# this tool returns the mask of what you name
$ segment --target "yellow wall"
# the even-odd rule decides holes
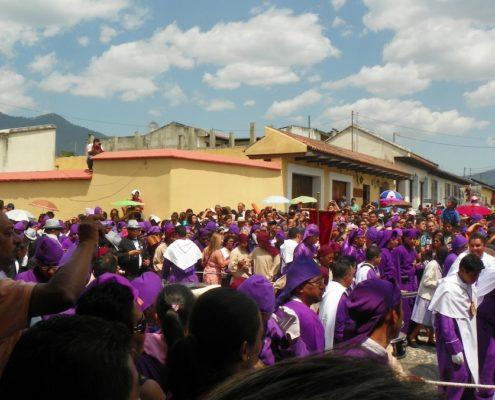
[[[171,187],[173,191],[170,201],[170,211],[178,211],[190,208],[198,212],[218,204],[226,206],[235,207],[239,201],[249,206],[253,202],[262,207],[263,198],[273,195],[284,195],[281,177],[281,171],[242,166],[207,163],[195,161],[177,160],[170,160],[169,163],[174,163],[171,172]]]
[[[85,156],[74,156],[70,157],[55,157],[55,168],[61,170],[83,170],[87,169],[86,158]]]
[[[228,156],[238,158],[244,158],[248,159],[248,158],[244,151],[248,147],[246,146],[236,146],[238,147],[228,148],[217,148],[213,149],[207,148],[202,149],[204,148],[196,149],[199,151],[203,151],[209,153]]]
[[[493,191],[487,188],[482,187],[481,192],[481,199],[484,204],[491,205],[492,195]]]

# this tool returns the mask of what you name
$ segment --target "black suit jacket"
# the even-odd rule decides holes
[[[129,256],[129,251],[136,250],[133,240],[127,238],[123,238],[119,246],[118,256],[118,260],[120,268],[123,269],[128,277],[134,277],[138,276],[149,269],[143,265],[140,268],[139,263],[139,255],[133,256]],[[139,238],[138,241],[142,251],[141,255],[143,262],[143,264],[146,259],[150,260],[150,256],[145,243]]]

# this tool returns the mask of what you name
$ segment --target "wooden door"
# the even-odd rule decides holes
[[[345,182],[333,180],[332,183],[332,199],[336,201],[337,201],[343,196],[347,196],[347,182]],[[350,201],[350,198],[346,200]]]
[[[364,184],[363,187],[363,205],[371,203],[370,202],[370,186],[366,184]]]
[[[310,176],[296,174],[292,174],[292,198],[303,196],[313,196],[313,178]]]

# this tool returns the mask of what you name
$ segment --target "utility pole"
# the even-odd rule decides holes
[[[354,117],[354,112],[352,109],[351,114],[351,150],[354,151]]]
[[[463,176],[465,179],[466,175],[466,167],[464,167],[463,170]]]
[[[309,114],[308,116],[308,129],[312,128],[311,127],[311,118]]]
[[[396,143],[396,134],[397,133],[393,132],[393,143]]]

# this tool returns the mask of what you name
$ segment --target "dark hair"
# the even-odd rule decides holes
[[[366,249],[366,260],[369,261],[370,261],[376,257],[380,256],[380,250],[376,245],[372,245]]]
[[[436,230],[432,235],[432,240],[433,240],[438,237],[438,238],[443,246],[445,243],[444,234],[443,236],[443,231],[439,230]]]
[[[235,372],[237,364],[241,362],[241,345],[245,342],[254,346],[261,322],[258,308],[255,302],[244,294],[229,288],[216,288],[210,290],[198,298],[192,310],[189,322],[189,334],[175,344],[167,359],[171,374],[171,385],[169,389],[172,393],[175,399],[189,399],[196,398],[227,378]]]
[[[299,228],[295,227],[288,229],[288,238],[291,239],[295,239],[297,235],[301,233],[301,230]]]
[[[443,268],[443,265],[449,253],[449,249],[445,246],[441,246],[436,252],[435,255],[435,259],[442,268]]]
[[[475,232],[471,234],[469,238],[469,242],[473,241],[478,239],[482,241],[484,245],[486,242],[486,238],[483,234],[476,232]]]
[[[109,251],[109,252],[102,256],[95,259],[93,263],[93,273],[96,278],[105,273],[117,273],[118,264],[117,259],[113,253]]]
[[[0,382],[0,398],[5,399],[73,399],[118,400],[128,398],[132,387],[131,374],[128,364],[132,336],[122,324],[109,322],[91,316],[59,316],[38,323],[23,334],[10,357]],[[28,376],[29,382],[25,382]]]
[[[343,279],[354,264],[353,260],[349,257],[339,257],[330,267],[332,272],[333,278],[334,280],[338,280]]]
[[[170,284],[165,286],[157,297],[156,304],[156,311],[161,323],[162,330],[167,345],[170,350],[176,341],[184,336],[187,326],[189,316],[195,302],[195,296],[189,288],[180,284]]]
[[[175,230],[179,237],[183,238],[184,237],[187,235],[187,231],[185,227],[181,225],[179,225],[175,227]]]
[[[473,253],[470,253],[461,259],[459,267],[461,270],[461,268],[467,272],[478,272],[484,269],[484,265],[482,261],[477,255]]]
[[[131,331],[133,328],[133,315],[134,299],[131,290],[127,287],[115,282],[106,282],[95,286],[83,293],[76,304],[76,313],[79,315],[90,315],[102,318],[108,321],[117,321],[126,325]]]
[[[264,368],[246,376],[229,380],[208,395],[205,400],[298,400],[302,398],[309,400],[349,400],[353,399],[372,400],[378,399],[389,400],[419,400],[436,398],[436,393],[428,388],[424,383],[399,380],[389,367],[378,364],[371,359],[353,358],[345,358],[327,354],[323,356],[300,358],[296,358]],[[356,383],[356,377],[359,377],[359,384]]]

